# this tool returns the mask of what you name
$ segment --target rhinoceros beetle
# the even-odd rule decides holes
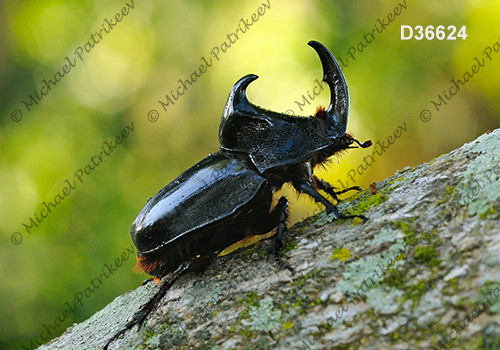
[[[317,51],[323,67],[323,80],[328,84],[331,91],[331,102],[327,110],[319,108],[314,116],[300,117],[277,113],[255,106],[246,99],[246,87],[258,77],[251,74],[242,77],[232,88],[222,115],[219,132],[220,151],[210,155],[187,170],[151,198],[140,212],[131,227],[131,237],[137,249],[138,267],[158,280],[170,275],[157,293],[124,328],[113,336],[105,346],[136,324],[140,325],[174,282],[182,273],[205,265],[227,247],[247,237],[264,234],[277,228],[274,251],[278,265],[294,270],[280,260],[280,256],[288,214],[288,200],[282,196],[272,208],[273,194],[286,183],[291,183],[299,193],[307,194],[325,207],[327,213],[333,213],[337,219],[359,217],[366,220],[362,215],[344,215],[317,190],[322,190],[338,202],[338,194],[351,190],[361,190],[357,186],[336,192],[332,186],[313,175],[313,168],[322,164],[331,156],[349,148],[355,143],[364,148],[371,146],[371,141],[361,143],[346,132],[349,107],[348,87],[337,61],[328,49],[318,42],[310,41],[309,45]]]

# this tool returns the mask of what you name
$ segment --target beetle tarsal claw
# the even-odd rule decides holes
[[[281,258],[281,253],[283,246],[281,245],[276,241],[274,247],[270,252],[268,256],[268,259],[274,252],[276,264],[277,263],[280,266],[287,269],[293,274],[295,273],[295,270],[289,265],[283,262]]]
[[[351,219],[360,218],[363,222],[364,223],[368,221],[368,218],[363,215],[344,215],[342,214],[340,218],[341,219]]]

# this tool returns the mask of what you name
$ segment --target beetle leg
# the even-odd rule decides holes
[[[269,252],[268,258],[274,251],[275,258],[277,263],[282,267],[286,268],[294,274],[294,269],[290,266],[284,263],[280,258],[281,252],[284,246],[284,232],[286,232],[287,228],[286,226],[288,218],[288,200],[283,195],[279,200],[275,207],[270,211],[265,221],[260,224],[257,229],[262,234],[269,232],[276,228],[277,228],[277,232],[275,238],[275,243],[273,249]]]
[[[147,316],[155,307],[157,303],[161,300],[168,290],[183,272],[187,270],[190,267],[191,261],[182,263],[179,267],[160,288],[158,292],[154,296],[147,304],[142,307],[138,314],[134,317],[132,321],[127,324],[123,329],[115,334],[104,346],[104,350],[107,350],[109,344],[135,325],[139,323],[139,329]]]
[[[286,225],[288,217],[288,200],[284,196],[279,199],[278,203],[274,209],[270,212],[270,218],[276,215],[279,215],[279,220],[275,242],[274,250],[276,262],[281,266],[288,269],[290,272],[294,273],[294,269],[290,266],[286,264],[282,261],[280,256],[282,250],[284,246],[284,234],[287,229]]]
[[[351,190],[355,190],[359,191],[363,190],[358,186],[353,186],[341,191],[335,192],[335,188],[327,182],[321,179],[318,179],[314,174],[311,178],[313,182],[317,187],[318,188],[322,190],[334,198],[336,202],[341,202],[337,195],[345,193]]]
[[[303,180],[293,183],[295,189],[302,193],[304,193],[312,197],[316,201],[314,202],[319,202],[324,205],[326,210],[327,214],[334,213],[337,219],[341,218],[342,216],[336,207],[325,198],[310,185],[310,184]]]
[[[368,220],[365,216],[361,215],[344,215],[339,212],[335,205],[331,203],[313,188],[307,181],[301,180],[293,183],[294,187],[300,192],[307,194],[313,198],[317,202],[319,202],[325,206],[326,212],[328,214],[334,213],[336,219],[343,219],[356,218],[356,217],[360,218],[364,221]]]
[[[149,278],[145,280],[142,282],[142,285],[145,285],[151,281],[155,280],[153,278]]]

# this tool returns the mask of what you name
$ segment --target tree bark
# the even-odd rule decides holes
[[[339,204],[338,209],[345,214],[364,214],[370,220],[336,220],[322,212],[288,229],[283,260],[296,269],[295,275],[277,265],[273,258],[265,259],[273,246],[273,239],[267,239],[217,259],[201,272],[191,272],[181,276],[138,331],[137,325],[111,344],[110,349],[359,349],[500,349],[500,229],[498,212],[500,205],[500,129],[415,168],[408,167]],[[119,297],[88,320],[69,328],[63,335],[38,349],[100,349],[159,288],[151,282]]]

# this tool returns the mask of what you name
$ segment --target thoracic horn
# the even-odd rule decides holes
[[[330,51],[322,44],[316,41],[307,42],[318,54],[322,64],[324,74],[322,80],[328,84],[331,92],[331,102],[326,112],[328,122],[333,129],[345,131],[347,127],[349,108],[349,98],[348,87],[343,74],[336,60]]]
[[[219,129],[219,141],[222,147],[227,148],[231,148],[235,146],[236,139],[235,138],[238,132],[245,123],[249,123],[248,118],[252,119],[256,123],[262,123],[266,125],[270,123],[266,119],[266,111],[254,105],[248,101],[246,94],[246,90],[249,84],[258,78],[258,76],[253,74],[248,74],[235,83],[230,92],[227,102],[223,111]]]
[[[246,96],[246,89],[250,83],[258,78],[258,76],[253,74],[248,74],[237,81],[234,85],[231,90],[226,104],[222,116],[223,119],[227,119],[230,115],[236,111],[246,112],[252,114],[253,110],[252,105],[248,100]]]

